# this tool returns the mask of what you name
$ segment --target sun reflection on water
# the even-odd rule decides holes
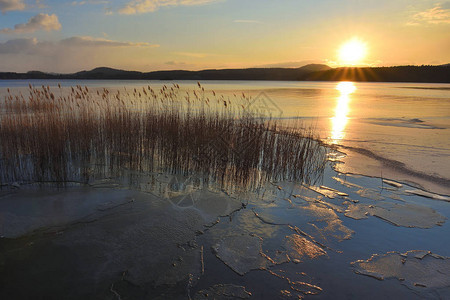
[[[337,84],[336,88],[340,93],[335,110],[334,117],[331,118],[332,128],[331,137],[331,143],[336,144],[345,137],[345,129],[347,125],[348,121],[348,115],[350,111],[349,104],[351,100],[350,95],[356,91],[356,86],[351,82],[341,82]]]

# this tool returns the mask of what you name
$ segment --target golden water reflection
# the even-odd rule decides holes
[[[345,131],[348,121],[348,117],[350,110],[349,106],[351,99],[350,95],[356,91],[356,87],[353,82],[339,82],[336,87],[336,88],[340,93],[335,110],[334,117],[331,118],[332,128],[331,136],[330,137],[333,144],[337,143],[345,137]]]

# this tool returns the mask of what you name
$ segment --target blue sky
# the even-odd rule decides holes
[[[438,64],[450,62],[450,1],[410,0],[314,0],[278,0],[113,0],[58,1],[50,0],[0,0],[0,71],[17,71],[40,70],[52,72],[70,72],[102,66],[145,71],[165,69],[190,69],[267,66],[289,66],[294,67],[313,62],[339,66],[345,64],[339,59],[338,48],[347,41],[356,38],[363,42],[368,50],[360,65]]]

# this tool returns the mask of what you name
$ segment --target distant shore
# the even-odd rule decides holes
[[[49,79],[57,80],[74,79],[79,80],[84,79],[107,80],[195,80],[199,81],[212,80],[249,80],[272,81],[344,81],[371,82],[407,82],[430,83],[450,83],[450,65],[430,66],[405,66],[383,67],[352,67],[334,68],[321,64],[311,64],[298,68],[260,68],[238,69],[215,69],[196,71],[179,70],[144,72],[122,70],[104,67],[97,68],[87,71],[83,71],[67,74],[63,74],[49,73],[37,71],[30,71],[25,73],[7,72],[0,72],[0,80],[16,80]]]

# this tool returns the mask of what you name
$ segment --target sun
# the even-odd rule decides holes
[[[338,53],[339,57],[339,63],[346,65],[356,65],[361,63],[365,57],[367,53],[367,47],[366,43],[356,38],[354,38],[344,43],[340,48]]]

